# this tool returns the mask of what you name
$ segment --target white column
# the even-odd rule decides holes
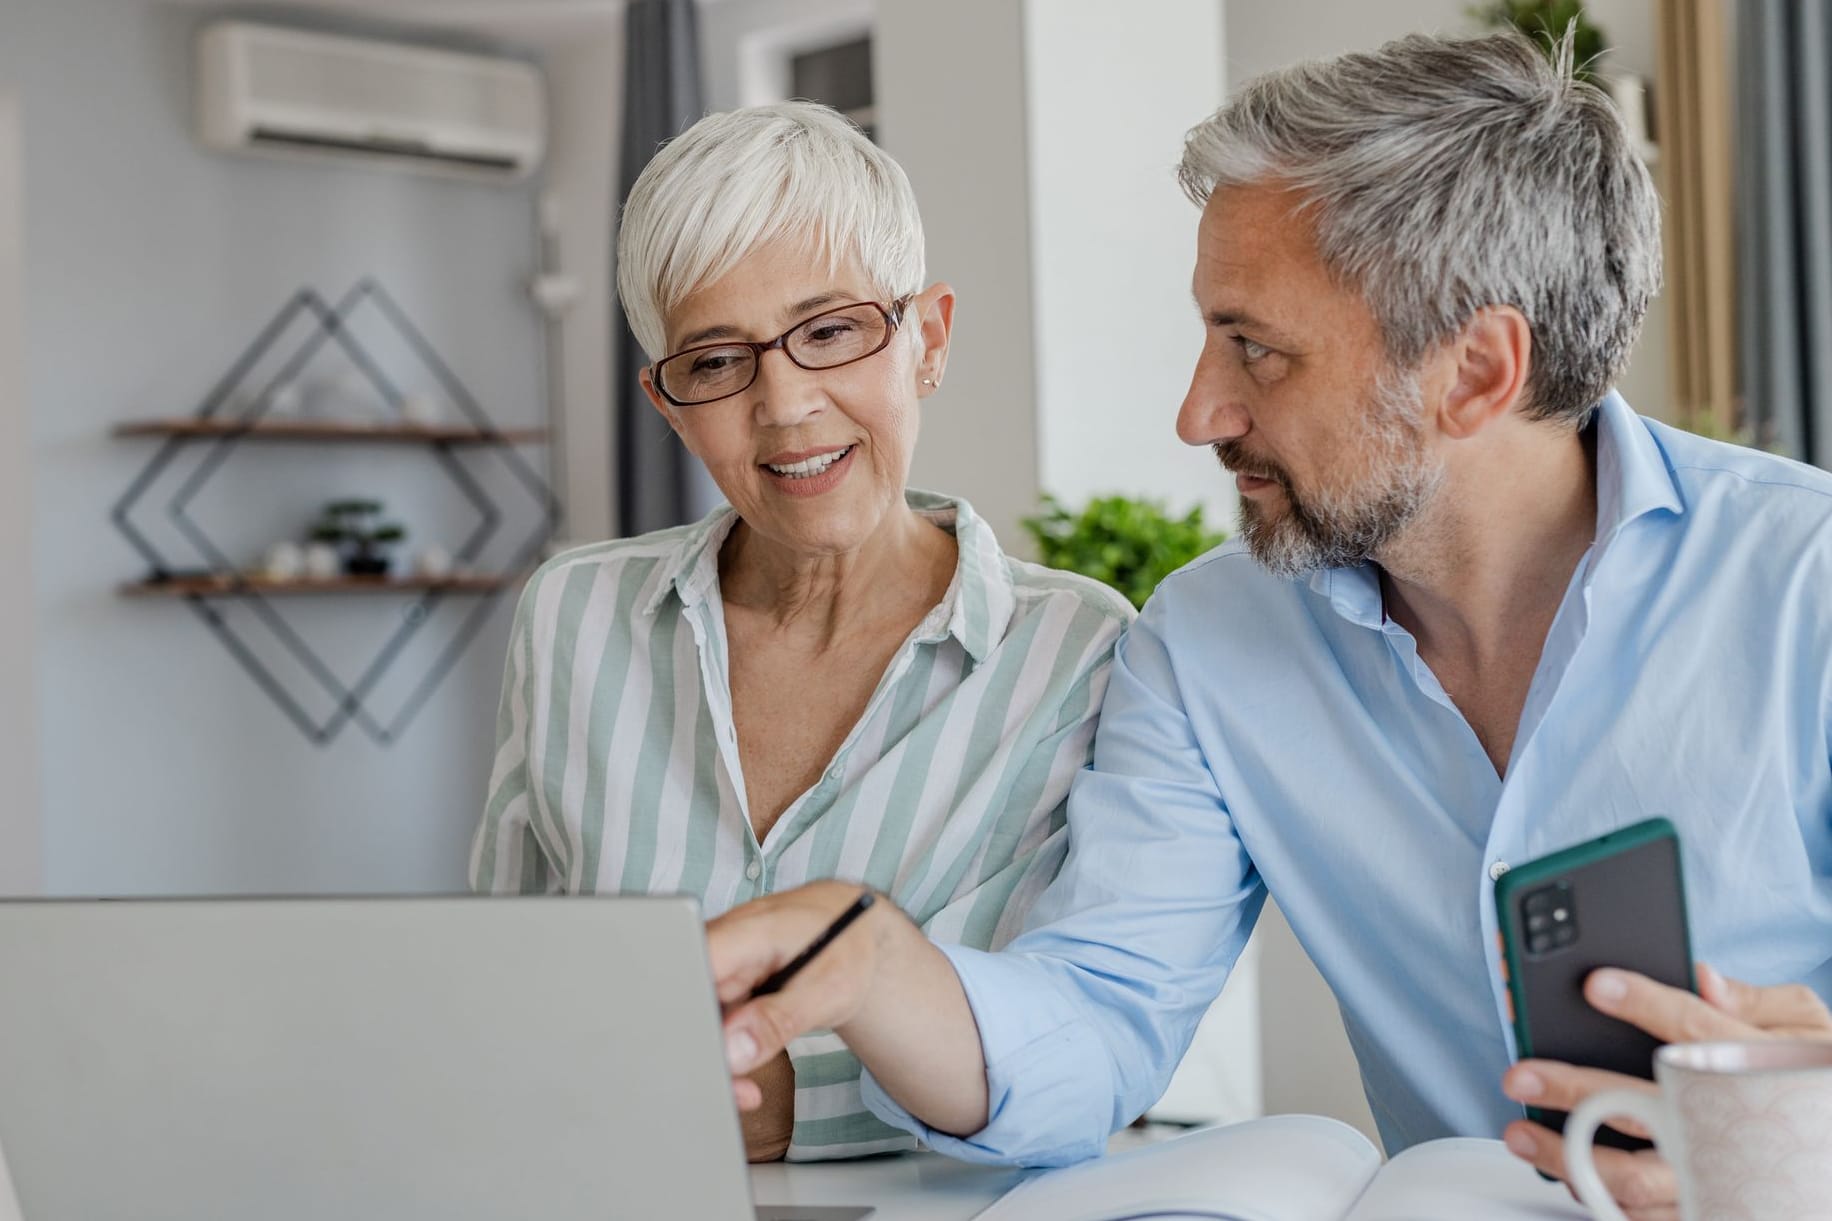
[[[579,296],[558,323],[560,360],[547,374],[558,383],[564,407],[560,430],[562,445],[552,456],[565,494],[564,541],[593,541],[610,537],[615,483],[611,403],[615,355],[610,342],[610,306],[616,290],[610,282],[611,243],[618,204],[616,181],[624,70],[623,17],[620,11],[548,53],[546,65],[552,109],[545,196],[552,201],[547,213],[556,224],[561,272],[579,283]]]
[[[23,369],[23,154],[17,98],[10,90],[0,88],[0,566],[14,595],[0,601],[0,775],[7,778],[5,798],[0,804],[0,895],[36,894],[42,888],[44,874],[40,806],[36,663],[35,587],[32,547],[32,430]],[[8,1193],[0,1175],[0,1210]]]
[[[1204,335],[1190,293],[1198,213],[1176,185],[1175,172],[1186,130],[1220,106],[1224,93],[1222,12],[1219,0],[1154,0],[1147,4],[1118,5],[1097,0],[1027,0],[1024,11],[1041,486],[1073,504],[1102,493],[1157,497],[1179,511],[1201,503],[1211,524],[1231,526],[1236,498],[1210,450],[1184,446],[1174,437],[1175,418]]]

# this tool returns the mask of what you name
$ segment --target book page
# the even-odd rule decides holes
[[[1546,1182],[1496,1140],[1455,1138],[1428,1142],[1401,1153],[1384,1165],[1345,1221],[1503,1221],[1585,1221],[1591,1214],[1571,1198],[1562,1184]]]
[[[1060,1170],[1038,1172],[979,1216],[978,1221],[1108,1221],[1143,1216],[1170,1221],[1180,1216],[1223,1217],[1246,1221],[1340,1221],[1379,1168],[1379,1154],[1365,1137],[1344,1123],[1319,1117],[1283,1115],[1202,1130]]]

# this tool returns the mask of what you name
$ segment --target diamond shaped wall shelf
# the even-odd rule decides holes
[[[557,521],[557,504],[548,484],[515,447],[546,440],[539,430],[500,430],[396,302],[377,282],[364,278],[333,305],[308,286],[296,292],[190,416],[120,424],[116,436],[164,438],[162,444],[114,507],[112,521],[151,568],[147,579],[124,586],[123,594],[181,598],[201,618],[261,689],[311,741],[325,745],[352,722],[383,746],[396,741],[483,626],[495,602],[533,562]],[[200,493],[246,443],[267,441],[415,445],[428,451],[477,519],[455,555],[459,575],[437,578],[349,577],[326,581],[275,581],[241,571],[193,512]],[[391,595],[412,600],[380,646],[350,679],[333,667],[284,614],[281,599],[303,593]],[[331,349],[341,353],[398,420],[386,422],[287,418],[271,413],[277,388],[294,382],[316,356]],[[352,326],[359,313],[373,317],[464,417],[465,424],[433,426],[404,422],[402,392]],[[398,706],[385,713],[372,706],[383,678],[444,600],[457,595],[476,599]],[[534,502],[537,523],[496,573],[480,575],[469,570],[506,521],[504,507],[468,463],[493,458]],[[155,485],[193,444],[209,447],[166,504],[166,518],[204,563],[202,569],[176,564],[153,540],[146,502]],[[309,334],[252,397],[237,392],[302,321]],[[264,650],[225,613],[229,604],[246,607],[273,645]]]

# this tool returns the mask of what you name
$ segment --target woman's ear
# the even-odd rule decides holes
[[[913,297],[907,311],[919,324],[919,348],[915,374],[918,397],[926,397],[940,387],[945,373],[951,333],[955,296],[953,289],[945,283],[939,282]]]
[[[664,419],[672,431],[686,444],[686,437],[682,434],[675,408],[664,399],[654,385],[652,378],[653,366],[646,366],[639,371],[639,382],[644,393],[653,407]]]

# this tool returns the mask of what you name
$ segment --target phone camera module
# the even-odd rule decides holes
[[[1526,931],[1526,946],[1529,953],[1536,955],[1551,954],[1573,945],[1578,935],[1575,906],[1569,882],[1560,881],[1531,892],[1524,897],[1521,903],[1522,922]]]

